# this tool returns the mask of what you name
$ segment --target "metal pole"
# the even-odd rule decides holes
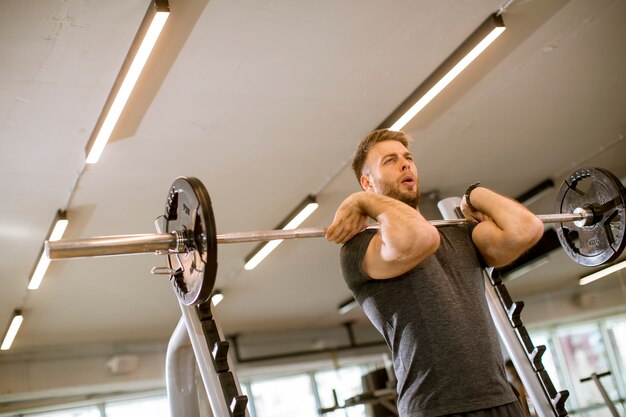
[[[173,233],[167,233],[163,234],[148,234],[126,235],[97,237],[85,239],[71,240],[45,241],[45,254],[50,260],[91,257],[134,254],[147,253],[171,250],[177,248],[177,236]]]
[[[185,246],[181,240],[187,239],[180,233],[164,233],[160,234],[148,234],[109,236],[75,240],[45,241],[45,254],[52,260],[76,258],[151,253],[166,251],[175,251],[179,248]],[[218,243],[237,243],[267,241],[282,239],[311,238],[325,237],[326,227],[305,228],[282,230],[267,230],[218,234],[216,238]],[[536,216],[545,223],[561,223],[584,220],[588,221],[593,214],[587,211],[583,211],[576,213],[568,213],[540,215]],[[436,227],[443,227],[466,223],[467,219],[430,220],[429,222]],[[368,229],[378,229],[380,225],[376,224],[368,227]]]
[[[610,372],[606,372],[600,374],[592,373],[590,377],[581,379],[580,382],[584,382],[586,381],[593,380],[597,387],[603,399],[610,411],[613,417],[620,417],[615,406],[611,400],[608,394],[600,380],[600,377],[610,375]]]
[[[545,393],[542,386],[535,373],[524,349],[509,322],[507,314],[503,309],[494,288],[485,276],[485,293],[492,318],[500,337],[529,396],[539,417],[553,417],[556,415],[553,410],[552,406]]]
[[[166,384],[170,408],[171,417],[200,416],[197,387],[195,377],[196,362],[190,340],[185,323],[181,318],[172,335],[168,344],[166,359]]]
[[[202,324],[196,308],[196,306],[187,306],[179,302],[182,314],[182,320],[186,326],[189,337],[195,356],[197,365],[207,393],[211,407],[212,412],[215,417],[227,417],[231,415],[230,405],[226,403],[220,378],[213,365],[212,353],[209,348]],[[236,375],[233,361],[230,354],[227,356],[228,368],[232,373],[237,392],[241,393],[240,383]],[[223,333],[213,315],[220,340],[224,340]],[[251,417],[246,407],[245,417]]]

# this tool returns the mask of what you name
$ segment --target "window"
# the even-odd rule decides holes
[[[339,405],[343,405],[345,400],[363,392],[362,382],[361,377],[364,371],[359,367],[356,366],[334,370],[330,370],[316,373],[315,378],[322,408],[329,408],[335,405],[335,400],[333,396],[333,390],[335,390]],[[324,414],[327,417],[366,417],[365,409],[365,405],[357,405]]]
[[[306,374],[253,382],[250,384],[256,417],[291,417],[295,416],[304,417],[318,417],[318,409],[310,377]]]
[[[626,412],[624,400],[626,396],[626,317],[622,316],[606,320],[577,324],[565,325],[550,329],[531,330],[534,345],[545,345],[548,349],[541,360],[557,390],[568,390],[571,394],[565,405],[570,413],[582,417],[610,417],[611,413],[594,381],[579,382],[584,378],[590,377],[592,373],[600,374],[609,370],[612,374],[600,378],[600,382],[621,415]]]
[[[608,358],[598,324],[586,324],[558,330],[556,336],[564,357],[571,380],[572,385],[579,406],[584,407],[596,404],[603,404],[603,399],[599,391],[594,386],[592,381],[580,383],[580,379],[588,377],[593,373],[601,373],[610,369]],[[604,379],[603,385],[611,398],[615,398],[617,394],[615,386],[610,379]]]
[[[622,392],[626,392],[626,319],[616,320],[612,320],[607,323],[607,332],[611,347],[615,355],[615,359],[616,365],[613,374],[613,379],[620,382]]]
[[[538,346],[542,345],[546,347],[546,351],[542,357],[542,363],[552,382],[557,391],[561,391],[565,389],[565,381],[560,378],[562,374],[558,369],[556,365],[556,360],[555,353],[552,348],[550,342],[550,336],[548,332],[539,332],[532,335],[533,345]]]
[[[100,410],[95,406],[87,407],[71,409],[62,410],[60,411],[50,412],[31,414],[26,415],[25,417],[101,417]]]
[[[144,415],[144,416],[159,417],[170,417],[170,409],[168,399],[165,397],[158,397],[139,400],[107,403],[105,409],[107,417],[132,417]]]

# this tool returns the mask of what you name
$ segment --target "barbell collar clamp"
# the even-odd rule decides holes
[[[178,230],[173,232],[175,236],[176,240],[176,245],[173,251],[177,253],[182,253],[187,252],[193,247],[192,240],[190,239],[188,231],[184,230]],[[172,252],[172,250],[169,251]]]
[[[582,215],[582,218],[573,222],[577,227],[592,226],[596,221],[594,213],[593,208],[583,208],[579,207],[575,209],[574,208],[573,213]]]

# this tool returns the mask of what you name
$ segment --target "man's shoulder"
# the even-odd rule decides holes
[[[363,249],[363,245],[366,249],[370,242],[377,232],[376,230],[372,229],[367,229],[357,234],[342,246],[342,253],[345,251],[359,251],[359,249]]]
[[[340,253],[341,267],[343,276],[350,289],[354,291],[370,279],[364,272],[361,267],[362,262],[370,242],[376,232],[375,230],[366,230],[356,235],[343,245]]]

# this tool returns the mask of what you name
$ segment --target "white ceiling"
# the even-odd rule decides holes
[[[39,290],[25,289],[56,210],[67,208],[70,225],[64,238],[154,232],[153,219],[162,214],[169,187],[177,176],[198,176],[210,192],[219,233],[274,228],[307,194],[316,193],[321,207],[303,226],[328,226],[340,201],[358,188],[348,165],[357,141],[380,123],[504,0],[444,1],[210,1],[170,0],[172,14],[100,163],[85,167],[83,151],[148,5],[147,0],[43,0],[36,2],[1,0],[0,5],[0,224],[0,327],[9,321],[14,308],[22,308],[26,319],[12,350],[20,351],[67,345],[167,340],[181,313],[167,278],[150,276],[150,267],[164,265],[164,259],[149,255],[53,262]],[[558,183],[578,166],[602,166],[626,179],[626,145],[626,4],[623,0],[515,1],[502,14],[508,30],[408,126],[424,190],[437,190],[440,197],[459,194],[476,180],[508,195],[517,196],[548,177]],[[339,273],[338,247],[320,238],[285,242],[254,271],[243,271],[243,260],[255,244],[220,245],[217,285],[227,297],[216,309],[225,333],[250,333],[328,328],[350,320],[364,320],[358,310],[339,316],[336,307],[350,295]],[[554,253],[549,263],[510,283],[510,291],[523,297],[574,286],[585,269]],[[553,213],[555,190],[530,207],[537,213]]]

